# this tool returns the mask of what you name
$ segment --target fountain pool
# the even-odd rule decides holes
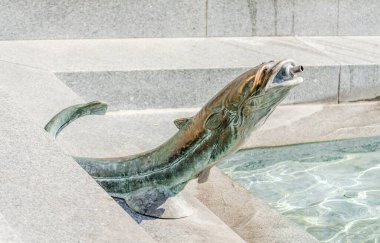
[[[255,195],[265,200],[279,211],[286,217],[304,227],[306,231],[313,235],[322,242],[380,242],[380,137],[373,137],[327,142],[305,144],[280,147],[244,150],[239,152],[218,166],[228,175]]]

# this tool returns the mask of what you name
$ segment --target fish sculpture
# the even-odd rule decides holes
[[[150,216],[164,218],[174,218],[183,217],[191,214],[191,210],[187,210],[186,201],[178,195],[190,180],[197,178],[199,183],[207,181],[211,167],[237,151],[241,145],[254,130],[262,125],[278,104],[284,99],[291,89],[304,81],[301,77],[297,77],[296,73],[303,71],[303,66],[296,66],[294,61],[290,59],[279,61],[270,61],[259,65],[240,75],[226,86],[219,92],[192,117],[178,119],[173,121],[179,130],[164,143],[156,148],[140,154],[122,157],[102,158],[73,157],[83,169],[93,177],[100,186],[112,196],[124,199],[128,206],[138,213]],[[85,115],[104,114],[107,108],[106,104],[97,101],[85,104],[75,105],[65,109],[52,118],[44,129],[55,138],[62,129],[74,120]],[[170,206],[162,207],[167,201],[171,201]]]

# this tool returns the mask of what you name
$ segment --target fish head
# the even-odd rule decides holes
[[[265,82],[265,86],[264,91],[270,93],[274,90],[289,90],[294,87],[302,83],[303,82],[303,78],[295,75],[298,73],[303,72],[304,69],[303,66],[296,66],[294,61],[291,59],[286,59],[278,62],[270,61],[264,65],[265,69],[265,73],[262,82]]]
[[[255,78],[251,82],[249,86],[249,90],[244,92],[241,98],[241,102],[237,111],[240,119],[240,125],[245,119],[246,123],[244,129],[255,127],[258,127],[264,123],[266,119],[280,102],[286,97],[290,90],[303,82],[303,78],[297,75],[304,70],[303,66],[296,66],[295,62],[291,59],[286,59],[281,61],[272,61],[262,64],[255,74]]]
[[[250,105],[246,102],[256,98],[264,97],[267,102],[271,97],[275,93],[282,91],[287,91],[303,82],[303,78],[295,74],[303,71],[303,66],[296,66],[294,61],[291,59],[286,59],[281,61],[270,61],[262,64],[247,72],[245,76],[243,75],[236,80],[238,81],[235,85],[235,92],[231,92],[230,99],[232,105],[236,101],[240,101],[234,106]]]
[[[220,93],[216,95],[215,103],[211,103],[213,107],[218,107],[214,111],[208,118],[205,124],[209,128],[222,128],[227,126],[242,127],[243,130],[261,125],[278,104],[283,100],[291,89],[303,82],[303,78],[298,76],[297,73],[302,72],[303,66],[296,66],[294,61],[290,59],[286,59],[281,61],[270,61],[259,65],[239,76],[223,89]],[[221,103],[224,105],[219,105]]]

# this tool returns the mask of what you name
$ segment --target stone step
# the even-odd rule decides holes
[[[0,136],[2,145],[0,149],[0,242],[154,242],[152,238],[127,215],[121,209],[105,191],[101,189],[89,175],[83,171],[75,161],[64,153],[60,147],[49,137],[43,127],[48,116],[54,115],[55,109],[82,100],[50,73],[14,64],[0,62]]]
[[[51,71],[70,88],[85,100],[102,100],[108,103],[110,110],[151,109],[194,107],[201,106],[226,84],[246,70],[263,62],[275,59],[292,58],[298,63],[305,66],[305,70],[302,74],[305,82],[293,90],[284,103],[288,104],[297,103],[323,102],[332,103],[372,99],[380,96],[380,37],[271,37],[227,38],[122,39],[102,40],[64,40],[42,41],[0,41],[0,56],[1,60]]]
[[[37,3],[30,1],[15,0],[3,3],[0,11],[0,40],[47,39],[89,39],[112,38],[155,37],[201,37],[252,36],[290,36],[373,35],[380,35],[378,24],[380,20],[380,6],[378,0],[314,0],[310,1],[300,0],[287,1],[269,0],[237,0],[233,1],[225,0],[194,0],[190,2],[185,0],[172,1],[168,0],[87,1],[78,1],[74,2],[69,0]]]
[[[284,217],[277,211],[272,208],[268,203],[253,195],[236,182],[233,181],[219,169],[214,167],[210,173],[209,179],[206,183],[198,184],[194,182],[188,186],[193,186],[193,192],[199,200],[243,238],[246,242],[261,243],[271,243],[275,242],[284,243],[315,243],[320,242],[293,222],[291,222]]]

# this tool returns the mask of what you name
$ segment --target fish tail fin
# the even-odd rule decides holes
[[[99,101],[95,101],[83,104],[79,104],[68,107],[64,109],[55,115],[44,127],[47,132],[55,139],[60,132],[68,125],[75,120],[81,117],[89,115],[104,115],[107,110],[107,104]]]

